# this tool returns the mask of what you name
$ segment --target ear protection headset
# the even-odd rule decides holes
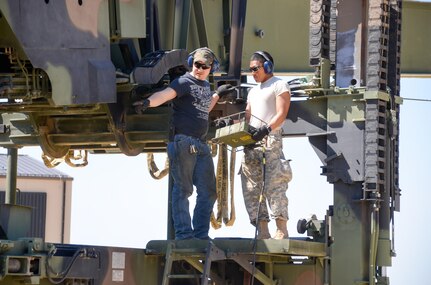
[[[257,51],[253,54],[257,54],[261,56],[265,59],[265,62],[263,63],[264,71],[267,74],[269,74],[273,72],[274,65],[273,63],[266,54],[265,52],[261,51]]]
[[[204,49],[211,53],[214,59],[213,58],[213,63],[212,63],[210,72],[212,73],[219,70],[220,65],[218,60],[216,56],[209,48],[203,47],[204,48],[199,48],[190,53],[187,60],[188,66],[191,67],[193,66],[194,58],[194,54],[199,50]]]

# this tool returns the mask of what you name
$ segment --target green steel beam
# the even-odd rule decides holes
[[[308,47],[309,43],[309,1],[290,1],[276,0],[272,1],[275,9],[264,1],[253,0],[248,2],[244,39],[244,49],[242,59],[242,67],[244,71],[247,67],[249,57],[256,50],[268,50],[273,56],[275,60],[275,71],[289,74],[307,73],[315,71],[308,65],[309,61]],[[428,53],[431,48],[431,38],[428,27],[431,27],[431,3],[404,1],[402,11],[402,18],[401,27],[402,31],[401,46],[401,70],[402,76],[423,77],[431,77],[431,58]],[[269,18],[262,16],[262,10],[273,16]]]
[[[431,58],[429,55],[431,47],[431,33],[429,29],[431,26],[431,3],[425,3],[408,1],[403,4],[402,16],[401,57],[401,72],[403,76],[422,77],[431,77]]]

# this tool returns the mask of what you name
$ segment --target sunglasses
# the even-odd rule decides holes
[[[253,66],[255,67],[250,67],[249,70],[251,72],[256,72],[263,66]]]
[[[199,62],[194,62],[194,66],[198,69],[201,69],[206,70],[210,68],[211,68],[211,67]]]

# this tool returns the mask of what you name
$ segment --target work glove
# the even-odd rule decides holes
[[[143,99],[145,100],[140,100],[135,102],[132,104],[134,108],[136,113],[139,114],[143,114],[144,111],[149,107],[150,103],[151,102],[147,99]]]
[[[220,86],[219,86],[216,91],[220,99],[224,96],[225,96],[233,91],[234,91],[235,87],[234,87],[230,84],[225,84]]]
[[[260,141],[266,136],[269,134],[271,130],[270,127],[269,127],[265,125],[261,127],[255,131],[251,133],[252,137],[252,139],[256,141]]]
[[[254,127],[250,125],[248,127],[248,132],[252,135],[258,130]]]

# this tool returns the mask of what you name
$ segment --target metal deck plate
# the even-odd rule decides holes
[[[256,254],[263,255],[290,255],[299,256],[322,257],[326,255],[324,242],[322,243],[290,238],[292,239],[278,240],[274,240],[270,239],[266,240],[256,240]],[[146,250],[147,254],[165,255],[167,247],[169,243],[175,243],[175,249],[203,249],[207,247],[209,241],[205,240],[154,240],[147,243]],[[253,254],[253,239],[243,239],[217,238],[212,240],[211,240],[216,246],[225,252],[227,256],[234,254]]]

